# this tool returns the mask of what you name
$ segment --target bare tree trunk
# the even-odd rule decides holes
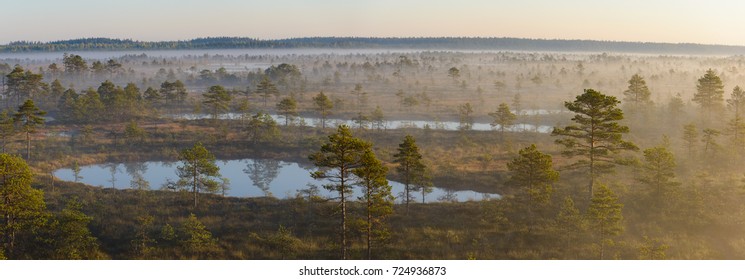
[[[344,179],[344,175],[342,175],[340,192],[341,198],[342,215],[341,224],[341,252],[342,260],[346,260],[347,256],[347,251],[346,228],[346,203]]]
[[[30,136],[30,132],[28,132],[26,133],[27,147],[27,161],[30,161],[30,141],[31,143]]]
[[[405,185],[405,198],[406,212],[407,217],[409,213],[409,187],[408,180],[407,178]]]
[[[197,180],[198,176],[196,168],[196,163],[194,166],[193,175],[194,173],[193,184],[193,188],[194,202],[194,206],[195,210],[197,208],[198,196],[198,189]]]
[[[372,221],[371,212],[370,210],[372,206],[371,197],[371,190],[370,186],[368,186],[367,191],[367,254],[368,260],[372,260],[371,255],[372,255],[371,250],[371,241]]]

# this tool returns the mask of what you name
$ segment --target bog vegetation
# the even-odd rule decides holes
[[[336,54],[332,51],[322,55],[213,55],[169,57],[126,55],[99,60],[70,52],[55,59],[0,59],[2,82],[0,125],[0,259],[603,259],[744,259],[745,142],[743,57],[654,56],[507,52],[382,52],[378,54]],[[229,185],[214,161],[246,158],[294,161],[317,166],[310,172],[320,182],[284,199],[271,197],[225,197]],[[179,180],[156,186],[139,176],[127,189],[87,186],[80,174],[81,165],[148,161],[149,160],[177,161]],[[450,190],[470,190],[501,195],[476,201],[457,202],[453,194],[428,199],[433,186]],[[54,171],[69,167],[75,174],[73,182],[58,181]],[[403,193],[392,193],[388,179],[405,185]],[[319,187],[333,191],[331,198],[319,195]],[[537,130],[539,126],[554,127],[550,134]],[[458,122],[457,129],[446,129],[445,122]],[[352,189],[361,189],[362,197],[352,196]],[[492,130],[475,129],[483,124]]]

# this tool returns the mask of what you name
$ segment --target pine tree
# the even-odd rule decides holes
[[[376,106],[375,110],[372,111],[370,115],[370,121],[372,122],[372,126],[377,129],[379,130],[384,128],[385,126],[385,121],[383,113],[380,107]]]
[[[312,98],[317,110],[321,116],[322,122],[322,128],[326,129],[325,128],[326,122],[326,118],[331,114],[331,110],[334,106],[333,102],[322,92]]]
[[[716,137],[722,134],[719,130],[707,128],[703,130],[703,135],[701,140],[704,144],[704,155],[711,157],[714,155],[719,148],[719,144],[716,141]]]
[[[212,119],[215,120],[218,118],[219,114],[226,112],[229,108],[229,104],[232,98],[225,88],[219,85],[215,85],[210,87],[207,93],[203,94],[204,99],[203,103],[207,106],[212,108]]]
[[[650,194],[656,199],[658,203],[662,203],[662,199],[674,192],[674,188],[681,184],[675,180],[675,172],[676,162],[673,154],[665,146],[659,146],[644,150],[644,162],[642,166],[642,171],[641,175],[637,180],[650,189]]]
[[[196,215],[192,213],[182,225],[181,227],[180,242],[182,249],[193,259],[201,259],[208,258],[216,252],[219,248],[217,244],[217,240],[213,238],[211,232],[197,219]]]
[[[17,237],[22,236],[34,236],[34,229],[39,227],[46,222],[46,206],[43,197],[43,192],[31,187],[32,173],[29,167],[24,160],[19,157],[2,153],[0,156],[0,248],[8,258],[15,258],[23,253],[15,251]]]
[[[725,132],[731,136],[731,142],[734,149],[735,154],[742,154],[743,150],[745,147],[745,121],[742,117],[736,116],[728,122]]]
[[[16,104],[20,103],[21,98],[33,99],[38,94],[42,92],[47,86],[47,84],[43,82],[43,74],[35,74],[28,70],[24,70],[21,66],[17,65],[10,73],[5,76],[5,90],[4,94],[6,94],[8,98],[6,100],[6,107],[13,96],[16,100]]]
[[[533,213],[536,207],[543,207],[549,203],[553,192],[553,184],[559,179],[559,173],[553,169],[551,155],[544,154],[537,150],[536,145],[532,145],[522,149],[519,152],[519,156],[507,163],[508,169],[511,173],[510,183],[523,189],[522,199],[526,201],[528,217],[528,223],[531,228],[534,220]]]
[[[203,191],[210,192],[214,192],[219,188],[219,183],[214,179],[220,177],[219,168],[215,163],[215,156],[206,149],[202,144],[198,142],[191,148],[182,150],[179,154],[179,158],[183,165],[177,168],[177,173],[180,178],[177,185],[191,189],[193,194],[194,206],[196,209],[198,201],[198,193]]]
[[[487,114],[493,118],[492,124],[489,124],[493,127],[499,126],[500,130],[500,139],[504,140],[504,132],[506,127],[512,125],[517,118],[515,114],[511,112],[509,106],[505,103],[500,103],[497,111]]]
[[[320,151],[310,155],[308,159],[320,168],[329,168],[310,173],[314,179],[325,179],[331,183],[324,185],[324,188],[338,193],[340,201],[339,207],[341,211],[340,224],[340,240],[341,258],[346,260],[348,243],[347,236],[347,197],[351,192],[354,181],[352,177],[353,171],[361,166],[362,161],[365,150],[370,148],[371,144],[364,141],[351,135],[351,130],[345,125],[340,125],[335,133],[328,136],[328,141],[321,146]]]
[[[145,91],[143,95],[143,98],[148,102],[151,107],[155,108],[160,102],[163,98],[163,97],[159,92],[159,91],[151,87],[148,87]]]
[[[731,98],[727,100],[727,103],[728,107],[734,111],[734,115],[735,117],[739,117],[740,116],[745,105],[745,90],[741,89],[739,86],[735,86],[732,91]]]
[[[91,122],[99,121],[103,119],[101,112],[105,112],[105,105],[101,100],[100,96],[98,92],[92,88],[88,88],[83,96],[77,99],[76,110],[76,120],[80,121]]]
[[[386,179],[387,169],[375,156],[372,150],[367,148],[361,158],[361,166],[353,171],[354,175],[358,178],[357,184],[364,188],[363,197],[360,198],[365,205],[366,216],[364,222],[367,245],[367,258],[372,260],[372,248],[376,245],[380,246],[386,242],[390,236],[390,231],[386,223],[386,218],[392,214],[393,210],[393,197],[391,193],[391,187]]]
[[[64,91],[57,104],[59,111],[59,118],[64,121],[78,121],[79,115],[79,108],[78,99],[80,96],[75,90],[71,88]]]
[[[558,228],[561,233],[561,238],[564,243],[562,247],[568,250],[573,250],[579,246],[578,242],[582,239],[588,228],[587,219],[581,214],[579,209],[575,205],[571,197],[566,197],[558,214],[557,213],[556,221]],[[579,259],[579,256],[575,257]]]
[[[59,98],[63,95],[66,90],[64,86],[62,84],[58,79],[55,79],[50,85],[50,90],[47,102],[59,100]]]
[[[256,93],[260,95],[263,99],[264,107],[265,109],[267,106],[267,100],[270,96],[279,94],[279,92],[275,85],[272,83],[268,76],[264,76],[257,86]]]
[[[734,116],[728,123],[726,131],[731,137],[731,141],[735,149],[734,149],[737,154],[742,154],[743,150],[745,147],[745,122],[741,116],[742,110],[745,105],[745,91],[738,86],[736,86],[731,94],[731,98],[727,100],[728,107],[733,110]]]
[[[404,196],[406,207],[406,212],[408,216],[409,204],[412,197],[410,193],[415,185],[425,185],[428,180],[426,173],[426,167],[423,163],[421,154],[413,136],[407,135],[399,146],[397,154],[394,154],[394,162],[398,164],[396,169],[402,178],[402,182],[404,185]]]
[[[92,234],[88,226],[93,219],[82,212],[82,204],[76,199],[71,199],[67,204],[58,217],[58,223],[56,227],[55,258],[66,260],[101,259],[103,255],[99,248],[98,240]]]
[[[0,113],[0,152],[5,153],[6,146],[11,143],[13,138],[17,133],[14,120],[8,113],[9,112],[5,110]]]
[[[80,175],[81,169],[76,159],[75,161],[73,161],[72,171],[73,173],[74,182],[79,182],[83,177]]]
[[[14,115],[14,122],[18,124],[21,128],[21,131],[26,134],[27,150],[26,160],[30,160],[31,141],[30,136],[32,133],[36,132],[37,127],[43,125],[45,121],[43,117],[47,113],[37,107],[31,99],[27,99],[19,108],[18,111]]]
[[[697,146],[699,134],[696,126],[693,122],[683,127],[683,138],[689,157],[693,157],[696,146]]]
[[[166,81],[161,84],[159,91],[161,97],[166,100],[166,104],[170,105],[174,102],[182,103],[186,98],[188,94],[184,84],[179,79],[174,82],[170,82]]]
[[[360,84],[355,84],[355,86],[351,93],[357,97],[357,107],[361,110],[365,108],[367,103],[366,101],[367,99],[367,92],[364,91],[362,85]]]
[[[358,112],[356,117],[353,117],[352,120],[358,127],[358,129],[366,129],[367,127],[367,123],[369,122],[370,118],[360,112]]]
[[[611,189],[604,185],[600,184],[592,199],[587,212],[588,220],[593,233],[596,235],[599,247],[599,258],[602,260],[605,256],[605,244],[612,242],[610,238],[618,235],[623,231],[623,227],[622,223],[623,219],[622,212],[623,204],[619,203],[617,196],[613,193]]]
[[[285,125],[288,126],[290,122],[290,120],[298,115],[297,108],[297,101],[292,97],[283,98],[276,106],[277,111],[285,117],[286,123]]]
[[[644,78],[638,74],[634,74],[628,82],[629,84],[628,89],[624,91],[625,99],[623,100],[631,102],[636,108],[638,108],[651,102],[650,98],[651,93],[645,82]]]
[[[697,92],[694,94],[693,101],[699,104],[706,115],[707,119],[711,117],[711,113],[718,109],[722,104],[723,100],[724,88],[723,82],[713,69],[708,69],[704,75],[698,79],[697,86]]]
[[[555,128],[552,133],[553,136],[564,136],[554,142],[567,147],[563,154],[570,157],[579,156],[584,157],[571,166],[589,168],[590,180],[588,195],[592,197],[594,183],[599,174],[612,172],[614,166],[622,162],[617,161],[616,155],[622,151],[637,151],[638,149],[633,143],[623,140],[622,135],[629,132],[629,127],[617,124],[623,117],[623,111],[616,107],[620,102],[614,97],[605,95],[592,89],[586,89],[584,94],[578,96],[574,102],[565,102],[565,106],[571,111],[577,113],[572,119],[578,124],[560,128]]]
[[[464,104],[459,106],[458,109],[460,117],[460,125],[459,129],[462,130],[469,130],[473,127],[474,120],[472,115],[474,111],[473,108],[470,103],[466,103]]]
[[[124,137],[130,145],[135,145],[133,144],[141,143],[145,141],[147,136],[147,132],[142,128],[133,120],[125,125],[124,132]]]

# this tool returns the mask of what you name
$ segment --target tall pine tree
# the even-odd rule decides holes
[[[38,108],[31,99],[27,99],[19,108],[18,111],[14,115],[14,122],[20,125],[22,131],[26,134],[27,150],[26,160],[30,160],[31,140],[30,135],[35,132],[38,127],[44,124],[45,120],[43,116],[47,113]]]
[[[606,245],[612,243],[612,237],[619,235],[623,231],[623,227],[622,223],[623,219],[622,212],[623,204],[618,202],[618,197],[613,193],[611,189],[604,185],[600,184],[597,191],[593,195],[592,199],[587,212],[588,219],[592,232],[594,233],[599,246],[599,258],[604,260]]]
[[[346,125],[340,125],[335,133],[328,136],[327,142],[322,145],[319,152],[314,153],[309,156],[309,160],[322,169],[311,173],[311,176],[316,179],[323,179],[330,182],[323,187],[338,193],[340,201],[340,242],[341,258],[346,260],[348,247],[347,232],[347,203],[348,197],[351,193],[354,182],[353,171],[357,168],[361,167],[364,153],[372,145],[362,140],[352,136],[351,131]]]
[[[534,210],[538,207],[547,205],[550,201],[553,190],[553,183],[557,181],[559,177],[559,173],[552,168],[552,159],[550,155],[541,153],[533,143],[532,145],[522,149],[519,152],[519,156],[507,163],[507,167],[511,171],[512,175],[510,179],[510,183],[523,189],[524,190],[522,198],[527,206],[528,220],[528,224],[532,229],[534,218]]]
[[[614,97],[605,95],[592,89],[586,89],[584,94],[578,96],[574,102],[565,102],[565,106],[571,111],[577,113],[572,119],[577,124],[555,129],[551,132],[553,136],[561,136],[562,138],[554,141],[558,144],[564,145],[566,149],[563,154],[570,157],[578,156],[583,157],[571,167],[587,168],[590,176],[590,182],[588,188],[588,195],[592,197],[594,182],[600,174],[612,172],[615,165],[625,163],[618,160],[617,155],[622,151],[638,151],[637,145],[622,139],[623,134],[628,133],[630,129],[617,123],[624,118],[622,110],[616,107],[620,102]]]
[[[412,198],[411,192],[413,191],[414,186],[426,184],[427,179],[426,172],[426,167],[422,161],[422,156],[413,136],[407,135],[402,143],[399,144],[398,153],[394,154],[394,162],[398,164],[396,169],[400,176],[404,185],[404,196],[407,216],[409,209],[409,204]]]
[[[358,178],[357,184],[363,188],[363,197],[360,198],[365,205],[365,219],[363,223],[365,227],[367,254],[367,259],[372,259],[372,248],[383,244],[390,238],[390,231],[386,224],[386,220],[393,212],[393,197],[391,193],[391,187],[386,179],[387,169],[375,156],[372,150],[367,148],[361,158],[360,167],[356,168],[353,172]]]

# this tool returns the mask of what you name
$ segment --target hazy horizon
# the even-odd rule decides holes
[[[745,25],[745,19],[738,14],[745,7],[745,3],[738,1],[717,1],[716,5],[702,1],[603,1],[575,0],[559,2],[544,0],[523,1],[519,3],[496,1],[470,0],[457,2],[413,0],[409,1],[353,1],[328,0],[312,2],[294,0],[250,2],[233,0],[203,1],[152,1],[138,0],[102,4],[98,1],[86,0],[56,1],[39,0],[35,1],[13,1],[5,4],[5,23],[13,23],[14,28],[0,34],[0,45],[15,41],[52,41],[82,38],[100,37],[149,41],[185,40],[203,37],[247,37],[261,39],[276,39],[306,37],[506,37],[517,38],[583,40],[734,45],[745,45],[745,37],[739,36],[739,26]]]

